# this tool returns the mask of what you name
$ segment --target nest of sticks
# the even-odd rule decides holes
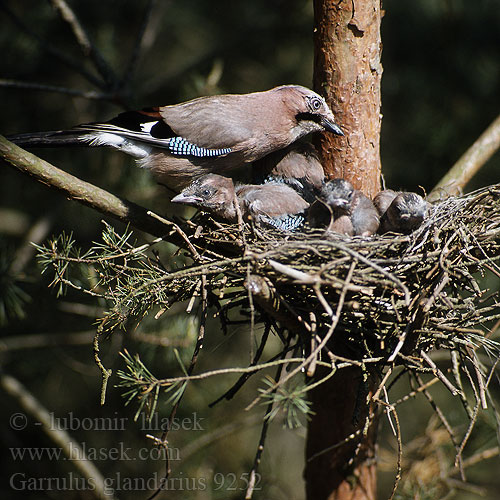
[[[260,322],[265,325],[259,346],[248,369],[234,368],[241,376],[228,391],[211,404],[230,398],[240,389],[251,374],[276,366],[278,371],[272,382],[247,408],[251,407],[296,375],[305,372],[310,377],[317,375],[308,388],[317,387],[340,368],[353,367],[374,375],[371,402],[382,403],[387,412],[395,412],[395,406],[421,392],[428,398],[455,445],[456,462],[464,480],[461,456],[481,409],[488,409],[489,386],[500,358],[500,343],[493,338],[500,324],[499,278],[500,274],[500,183],[460,197],[452,197],[434,204],[423,224],[411,234],[366,237],[326,236],[319,230],[306,230],[287,233],[248,224],[223,224],[202,213],[189,220],[161,220],[170,232],[152,243],[125,251],[128,237],[105,238],[113,254],[102,257],[86,254],[84,261],[100,265],[102,281],[113,289],[104,296],[114,305],[99,322],[100,333],[124,324],[131,317],[142,317],[155,306],[161,307],[155,318],[175,302],[188,301],[187,311],[192,310],[196,297],[200,298],[202,320],[188,374],[154,382],[171,389],[190,378],[200,378],[219,373],[227,373],[230,369],[215,370],[198,376],[190,376],[203,340],[208,307],[215,306],[223,329],[232,322],[247,323],[251,330]],[[444,414],[433,402],[426,388],[438,380],[461,401],[471,421],[460,443]],[[159,262],[143,255],[141,251],[163,240],[175,243],[193,262],[169,271]],[[54,282],[60,281],[68,262],[81,262],[82,258],[70,259],[55,243],[43,250],[46,262],[60,261]],[[409,374],[412,390],[396,402],[389,403],[386,389],[403,373]],[[281,351],[268,361],[260,361],[272,327],[283,343]],[[446,354],[447,370],[441,371],[435,355],[428,352],[438,349]],[[398,433],[398,479],[401,475],[401,438]],[[427,372],[434,376],[428,382],[419,374]],[[289,363],[286,375],[279,370]],[[134,271],[126,281],[125,270]],[[500,416],[491,403],[497,422]],[[135,268],[131,263],[136,257],[139,264]],[[474,400],[471,406],[468,398],[472,392]],[[125,257],[126,263],[113,262]],[[114,273],[106,274],[107,265]],[[358,435],[352,433],[345,442]]]
[[[409,369],[437,369],[426,353],[436,347],[458,352],[471,359],[479,346],[490,352],[499,352],[499,344],[489,338],[500,318],[500,302],[496,291],[485,289],[488,276],[500,277],[500,183],[460,197],[452,197],[433,205],[430,214],[421,227],[409,235],[388,235],[366,238],[337,236],[326,239],[318,230],[286,233],[243,225],[222,225],[203,213],[188,221],[179,222],[178,230],[182,230],[185,246],[194,262],[177,277],[164,283],[169,293],[182,300],[190,297],[201,279],[215,301],[222,321],[228,321],[233,310],[252,314],[252,325],[259,321],[272,324],[298,337],[306,363],[313,363],[315,359],[340,359],[356,364],[403,364]]]
[[[489,390],[500,356],[500,343],[492,338],[500,325],[499,279],[500,275],[500,183],[460,197],[452,197],[434,204],[424,224],[409,235],[377,235],[369,238],[336,236],[328,239],[319,231],[306,230],[287,234],[246,225],[222,225],[203,213],[188,221],[179,221],[172,231],[181,235],[184,248],[193,259],[193,264],[176,272],[163,284],[169,288],[169,293],[179,301],[201,296],[205,318],[207,304],[215,305],[223,327],[232,320],[231,312],[248,314],[246,320],[252,329],[259,321],[267,325],[251,365],[255,373],[272,365],[260,361],[272,325],[283,342],[283,350],[269,361],[294,362],[285,375],[279,368],[273,383],[248,405],[247,410],[293,377],[305,371],[311,381],[310,388],[320,385],[341,368],[356,367],[372,380],[370,400],[396,417],[397,406],[420,393],[429,401],[455,449],[455,466],[447,474],[459,471],[462,481],[466,480],[462,455],[481,410],[492,409],[498,422],[500,418]],[[470,423],[460,439],[427,389],[438,380],[454,396],[458,397]],[[395,402],[390,402],[387,389],[404,374],[408,374],[411,390]],[[398,424],[393,430],[398,442],[397,474],[393,494],[402,475],[402,440]],[[247,370],[230,389],[210,405],[231,398],[251,375]],[[334,447],[358,439],[360,430],[313,456],[310,460]],[[368,428],[375,414],[367,413],[364,429]],[[352,461],[362,448],[358,443]],[[439,349],[442,357],[430,352]]]

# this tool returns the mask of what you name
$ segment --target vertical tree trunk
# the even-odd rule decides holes
[[[379,378],[374,375],[368,375],[367,381],[363,380],[363,375],[360,369],[353,367],[339,370],[331,379],[315,388],[309,395],[312,403],[313,414],[309,423],[306,450],[306,465],[305,472],[307,500],[372,500],[376,498],[376,474],[375,451],[378,417],[368,414],[373,410],[367,403],[367,399],[372,395]],[[372,420],[364,436],[363,432],[368,416]],[[316,379],[326,374],[319,370]]]
[[[380,189],[380,154],[379,150],[381,119],[380,108],[380,83],[382,75],[380,25],[381,17],[380,0],[314,0],[315,21],[314,34],[314,86],[316,91],[325,97],[345,134],[343,138],[331,135],[323,135],[318,143],[326,174],[331,177],[342,177],[352,182],[355,188],[360,189],[369,196],[374,196]]]
[[[315,52],[314,71],[314,89],[326,98],[346,137],[321,136],[317,144],[327,176],[344,178],[372,198],[380,189],[380,175],[381,171],[379,147],[381,120],[380,108],[381,54],[380,23],[381,19],[380,0],[314,0],[315,18],[314,41]],[[307,500],[374,500],[376,493],[376,469],[374,460],[376,440],[377,419],[375,419],[365,435],[361,432],[370,409],[367,404],[367,397],[375,386],[378,377],[368,374],[367,381],[362,381],[362,372],[356,368],[341,370],[310,394],[314,413],[309,424],[306,451],[307,462],[305,472]],[[344,440],[357,431],[357,436],[343,444]],[[322,451],[337,444],[338,446],[318,455]],[[317,378],[323,374],[318,370]]]

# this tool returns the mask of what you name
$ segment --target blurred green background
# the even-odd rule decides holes
[[[89,58],[84,57],[70,29],[47,1],[0,1],[0,44],[2,59],[0,74],[0,134],[67,128],[78,123],[107,119],[125,108],[174,103],[207,94],[264,90],[286,82],[312,86],[312,2],[303,0],[243,1],[157,1],[137,64],[130,73],[128,65],[148,2],[133,0],[90,0],[69,2],[100,52],[123,85],[116,89],[97,88],[82,72],[98,75]],[[95,460],[103,475],[119,484],[126,477],[147,479],[163,472],[163,461],[137,457],[137,449],[152,449],[145,433],[160,434],[133,421],[135,408],[126,406],[112,378],[105,407],[100,407],[100,374],[94,363],[91,345],[95,318],[102,314],[105,304],[72,291],[59,300],[48,287],[49,277],[41,276],[27,239],[44,240],[51,235],[71,232],[84,249],[100,238],[102,216],[27,178],[5,164],[0,164],[0,352],[4,371],[18,378],[55,417],[127,418],[125,427],[107,431],[77,429],[71,432],[77,441],[105,452],[121,445],[133,449],[132,458]],[[385,0],[382,27],[383,51],[382,107],[383,117],[381,152],[384,177],[387,187],[428,191],[500,112],[500,11],[498,1],[420,0],[413,2]],[[254,378],[231,402],[222,402],[210,410],[207,405],[230,387],[236,378],[222,377],[190,385],[178,416],[204,419],[197,432],[171,432],[171,446],[179,449],[180,460],[172,461],[173,477],[197,479],[192,491],[173,489],[165,498],[219,499],[242,498],[246,472],[251,469],[265,408],[258,407],[248,414],[242,411],[263,384]],[[69,172],[160,213],[168,213],[170,209],[164,190],[125,156],[110,150],[38,150],[39,155]],[[185,316],[182,305],[156,320],[150,317],[101,343],[103,363],[115,371],[125,366],[118,351],[137,352],[158,378],[180,373],[171,347],[156,346],[146,334],[178,346],[184,359],[189,359],[196,334],[196,315]],[[49,459],[13,459],[9,448],[55,447],[30,417],[25,430],[14,431],[9,418],[21,409],[14,399],[4,394],[0,414],[4,480],[1,487],[2,498],[93,498],[89,491],[13,491],[8,482],[14,473],[23,472],[27,477],[64,477],[76,472],[69,461]],[[254,499],[304,499],[302,475],[305,429],[285,430],[277,418],[271,428],[261,469],[262,479]],[[419,398],[402,405],[400,416],[404,440],[427,470],[411,484],[422,484],[421,492],[399,490],[410,498],[439,498],[437,457],[451,452],[433,425],[429,403]],[[241,366],[249,363],[249,329],[236,326],[223,336],[217,320],[211,320],[198,371],[225,366]],[[471,468],[468,480],[484,489],[485,498],[498,498],[500,461],[497,457]],[[384,420],[381,437],[381,498],[390,494],[395,470],[395,442]],[[88,99],[50,91],[8,87],[5,79],[114,95],[112,99]],[[496,446],[494,424],[486,413],[465,452],[471,453]],[[441,389],[434,387],[432,392],[462,434],[467,427],[462,407]],[[500,155],[496,154],[467,187],[472,189],[499,181]],[[146,498],[148,493],[123,490],[116,493],[119,498]],[[174,248],[162,248],[162,259],[172,259]],[[276,351],[279,342],[273,339],[264,358]],[[459,499],[476,498],[473,490],[459,493]],[[169,408],[160,402],[160,419],[168,415]],[[66,345],[79,332],[81,345]],[[63,53],[74,65],[53,54],[54,49]],[[47,344],[39,347],[30,335],[38,336]]]

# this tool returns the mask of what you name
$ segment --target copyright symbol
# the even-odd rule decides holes
[[[10,425],[11,429],[16,430],[24,430],[27,426],[27,418],[25,414],[21,413],[15,413],[11,415],[10,420]]]

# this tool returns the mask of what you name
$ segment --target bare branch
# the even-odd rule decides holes
[[[7,88],[42,91],[47,92],[54,92],[87,99],[96,100],[104,100],[113,101],[115,97],[114,93],[109,93],[93,91],[86,91],[57,86],[46,84],[9,79],[0,79],[0,87]]]
[[[15,399],[18,403],[26,412],[40,423],[43,430],[54,443],[59,446],[68,459],[83,476],[93,485],[96,498],[107,500],[112,500],[114,496],[101,473],[92,462],[88,458],[78,442],[73,439],[67,432],[54,426],[51,420],[51,416],[47,409],[15,378],[9,375],[3,374],[0,377],[0,387]]]
[[[89,345],[93,343],[95,333],[94,329],[89,331],[75,332],[60,334],[38,334],[20,335],[4,337],[0,342],[0,351],[6,351],[41,348],[59,345]]]
[[[140,55],[144,52],[145,48],[150,42],[151,37],[147,35],[155,28],[152,28],[153,23],[152,22],[154,16],[152,16],[153,11],[157,4],[157,0],[149,0],[148,4],[145,10],[143,20],[139,32],[137,36],[135,45],[131,55],[126,69],[120,81],[118,82],[117,87],[121,89],[129,82],[130,82],[137,65]]]
[[[80,60],[76,60],[68,57],[66,53],[60,50],[56,47],[48,43],[37,34],[28,26],[24,24],[22,20],[7,7],[4,2],[0,2],[0,7],[22,31],[39,43],[43,50],[55,57],[68,66],[72,68],[86,78],[90,82],[100,88],[105,86],[99,78],[85,69]]]
[[[488,160],[500,147],[500,114],[462,156],[445,175],[432,190],[428,197],[429,201],[435,201],[439,199],[443,193],[447,196],[460,194],[464,188],[471,179]]]
[[[165,220],[161,222],[150,215],[146,209],[127,200],[118,197],[98,187],[84,181],[56,167],[19,147],[0,136],[0,157],[22,172],[33,177],[39,182],[63,192],[66,196],[109,216],[156,236],[163,237],[173,243],[179,243],[183,238],[175,231],[171,232],[175,224],[170,222],[171,228]]]
[[[65,0],[50,0],[56,10],[58,10],[61,16],[69,25],[74,33],[75,37],[85,56],[90,57],[93,61],[97,69],[103,78],[108,88],[115,88],[117,83],[117,79],[112,69],[95,45],[94,45],[85,29],[74,12]]]

